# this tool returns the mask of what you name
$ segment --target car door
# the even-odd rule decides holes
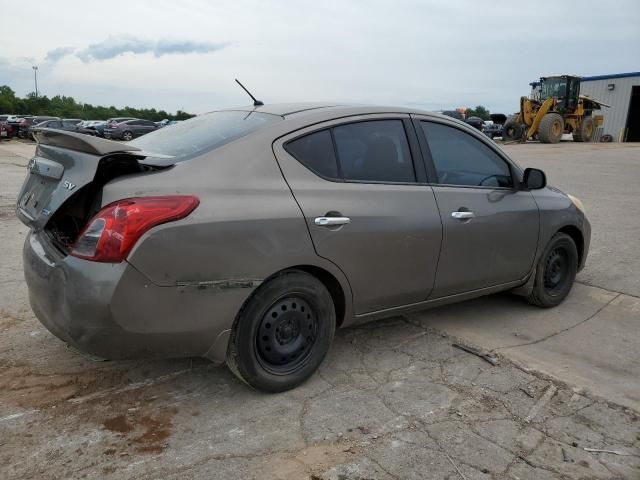
[[[443,222],[443,240],[432,298],[436,298],[504,284],[525,278],[532,268],[538,243],[539,213],[537,205],[531,193],[519,187],[518,171],[501,153],[479,134],[471,134],[453,123],[433,121],[417,118],[415,124],[423,149],[428,174],[434,179],[433,189]]]
[[[368,115],[330,122],[298,131],[274,142],[274,152],[291,190],[303,213],[317,254],[331,261],[343,270],[351,285],[356,315],[426,300],[433,286],[442,233],[441,223],[432,188],[426,184],[424,166],[419,160],[419,149],[416,136],[407,115],[380,116]]]
[[[144,120],[140,121],[140,126],[139,135],[143,135],[152,131],[155,130],[156,127],[155,123],[150,121],[149,121]]]

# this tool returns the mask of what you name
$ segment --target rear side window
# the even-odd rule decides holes
[[[376,181],[385,182],[416,182],[411,154],[403,124],[401,120],[376,120],[342,125],[334,128],[334,136],[338,157],[345,180]]]
[[[421,125],[424,132],[438,177],[439,183],[449,185],[493,187],[513,187],[511,172],[507,162],[494,152],[486,145],[471,135],[455,128],[440,124],[422,121]]]
[[[194,157],[224,145],[232,141],[249,134],[267,125],[282,120],[281,116],[257,112],[237,111],[222,111],[205,114],[173,125],[170,128],[160,128],[128,143],[145,151],[170,156],[179,161]]]
[[[321,176],[340,180],[365,181],[395,183],[411,183],[416,181],[412,158],[402,120],[373,120],[341,125],[304,136],[289,142],[285,146],[285,150],[308,168]]]
[[[320,176],[332,178],[338,178],[338,170],[330,130],[323,130],[302,137],[287,143],[285,146],[285,150],[305,166]]]

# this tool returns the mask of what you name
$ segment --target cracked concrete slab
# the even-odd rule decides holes
[[[640,298],[633,297],[577,283],[574,287],[568,299],[561,305],[553,309],[540,309],[529,305],[520,298],[506,294],[498,295],[411,315],[410,321],[445,332],[450,335],[500,354],[528,368],[534,369],[623,405],[640,410],[640,384],[638,380],[640,369],[640,336],[635,333],[640,325]]]
[[[316,375],[299,388],[282,394],[266,395],[248,389],[227,370],[200,359],[93,362],[66,347],[39,324],[28,307],[21,270],[22,228],[17,220],[0,212],[0,242],[3,246],[0,277],[0,479],[104,478],[108,479],[219,479],[394,480],[411,478],[462,479],[640,479],[640,417],[635,409],[619,407],[608,395],[626,391],[620,387],[601,398],[592,390],[557,382],[532,368],[533,357],[510,362],[511,353],[536,348],[552,364],[565,365],[563,380],[589,369],[602,372],[616,364],[610,375],[630,375],[636,368],[620,345],[637,350],[637,304],[635,298],[579,284],[566,304],[554,310],[538,310],[511,296],[501,295],[404,318],[398,317],[339,331],[326,361]],[[454,347],[448,328],[487,349],[531,343],[525,346],[497,350],[505,357],[497,367]],[[5,143],[0,145],[0,165],[15,176],[23,176],[22,166],[8,165],[29,159],[4,152]],[[576,353],[578,345],[585,350],[607,348],[599,363]],[[13,177],[0,175],[0,191],[12,196],[19,186],[5,184]],[[586,447],[624,451],[625,456],[583,451]],[[557,388],[547,402],[540,401],[552,385]],[[538,404],[540,409],[530,422],[524,421]],[[576,345],[573,331],[577,331],[583,343]],[[638,385],[637,379],[628,381],[630,390]]]

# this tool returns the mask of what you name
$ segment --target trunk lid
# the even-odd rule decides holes
[[[16,212],[21,221],[34,230],[41,230],[61,207],[75,194],[93,181],[103,158],[116,155],[119,161],[138,166],[138,160],[145,157],[138,148],[129,145],[72,132],[47,129],[35,129],[34,135],[38,143],[35,156],[29,161],[27,176],[18,196]]]

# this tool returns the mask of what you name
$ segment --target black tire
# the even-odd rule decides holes
[[[512,141],[521,140],[525,132],[524,130],[524,126],[516,121],[513,117],[507,120],[503,126],[502,135],[503,141]]]
[[[577,271],[579,260],[577,248],[572,238],[564,233],[558,233],[553,236],[539,260],[537,265],[533,290],[527,298],[530,303],[545,308],[557,306],[567,297],[573,285]]]
[[[564,122],[562,116],[557,113],[547,113],[541,120],[538,127],[538,134],[539,138],[542,143],[558,143],[561,139],[564,132]]]
[[[576,142],[592,142],[595,131],[595,126],[593,118],[589,116],[582,118],[579,127],[577,131],[573,133],[573,140]]]
[[[326,287],[316,278],[302,271],[290,270],[278,275],[259,287],[243,307],[233,327],[228,348],[226,362],[231,371],[240,379],[255,389],[272,393],[286,391],[301,384],[313,374],[327,354],[335,332],[336,318],[332,297]]]
[[[129,141],[133,139],[133,135],[132,132],[128,131],[124,131],[126,132],[123,132],[122,137],[124,141]]]

